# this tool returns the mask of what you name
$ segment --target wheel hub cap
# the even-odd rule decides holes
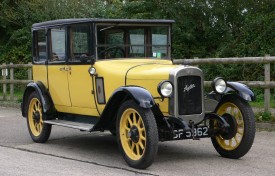
[[[137,127],[136,126],[132,126],[129,132],[128,131],[128,135],[133,142],[136,143],[139,141],[139,132]]]
[[[226,132],[222,133],[222,137],[225,139],[230,139],[234,137],[236,135],[237,131],[237,127],[238,125],[236,119],[231,115],[227,113],[226,113],[222,115],[222,118],[224,118],[226,122],[230,125],[229,128],[227,128]]]
[[[39,123],[40,121],[40,114],[37,110],[34,114],[33,118],[35,121],[35,122]]]

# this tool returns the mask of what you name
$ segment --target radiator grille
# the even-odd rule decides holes
[[[184,115],[201,114],[202,112],[202,96],[201,81],[201,77],[199,76],[182,76],[177,79],[178,88],[178,103],[179,115]]]

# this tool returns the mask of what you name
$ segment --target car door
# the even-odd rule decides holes
[[[68,74],[68,73],[70,69],[71,68],[66,65],[66,32],[65,27],[60,27],[56,28],[53,28],[49,30],[50,33],[48,34],[49,42],[49,52],[50,54],[48,62],[48,84],[50,93],[53,101],[57,110],[62,112],[67,107],[71,107],[71,103],[69,91]]]
[[[90,56],[92,55],[92,45],[90,33],[90,24],[79,24],[75,25],[68,26],[69,40],[69,55],[68,68],[71,68],[68,72],[68,79],[72,108],[73,108],[79,111],[83,114],[97,116],[98,114],[96,107],[95,102],[93,91],[93,83],[92,78],[88,72],[91,65],[91,60]]]

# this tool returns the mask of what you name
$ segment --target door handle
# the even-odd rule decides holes
[[[58,69],[61,71],[65,71],[65,66],[61,68]]]
[[[70,66],[66,66],[65,69],[65,71],[71,71],[71,67]]]
[[[58,69],[61,71],[71,71],[71,67],[69,66],[65,66]]]

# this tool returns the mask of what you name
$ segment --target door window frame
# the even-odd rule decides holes
[[[66,46],[67,52],[67,64],[70,65],[89,65],[92,63],[90,62],[82,63],[84,62],[78,62],[70,61],[71,57],[72,59],[72,54],[70,53],[74,52],[70,50],[72,49],[71,47],[73,40],[72,42],[71,36],[72,30],[70,29],[74,26],[83,26],[87,25],[89,30],[88,35],[89,40],[88,41],[88,52],[91,57],[96,57],[94,56],[95,52],[94,41],[93,29],[92,23],[75,23],[77,24],[73,24],[67,25],[66,31],[67,35],[66,40],[67,38],[66,44],[67,42],[67,48]]]
[[[46,29],[48,30],[47,35],[48,40],[47,43],[49,47],[48,48],[48,65],[63,65],[67,64],[68,60],[68,53],[67,44],[68,46],[67,41],[67,26],[65,25],[61,25],[57,26],[54,26],[50,28]],[[60,61],[51,61],[51,58],[53,54],[52,49],[52,40],[51,31],[52,29],[56,29],[57,28],[64,28],[65,32],[65,56],[64,60]]]

